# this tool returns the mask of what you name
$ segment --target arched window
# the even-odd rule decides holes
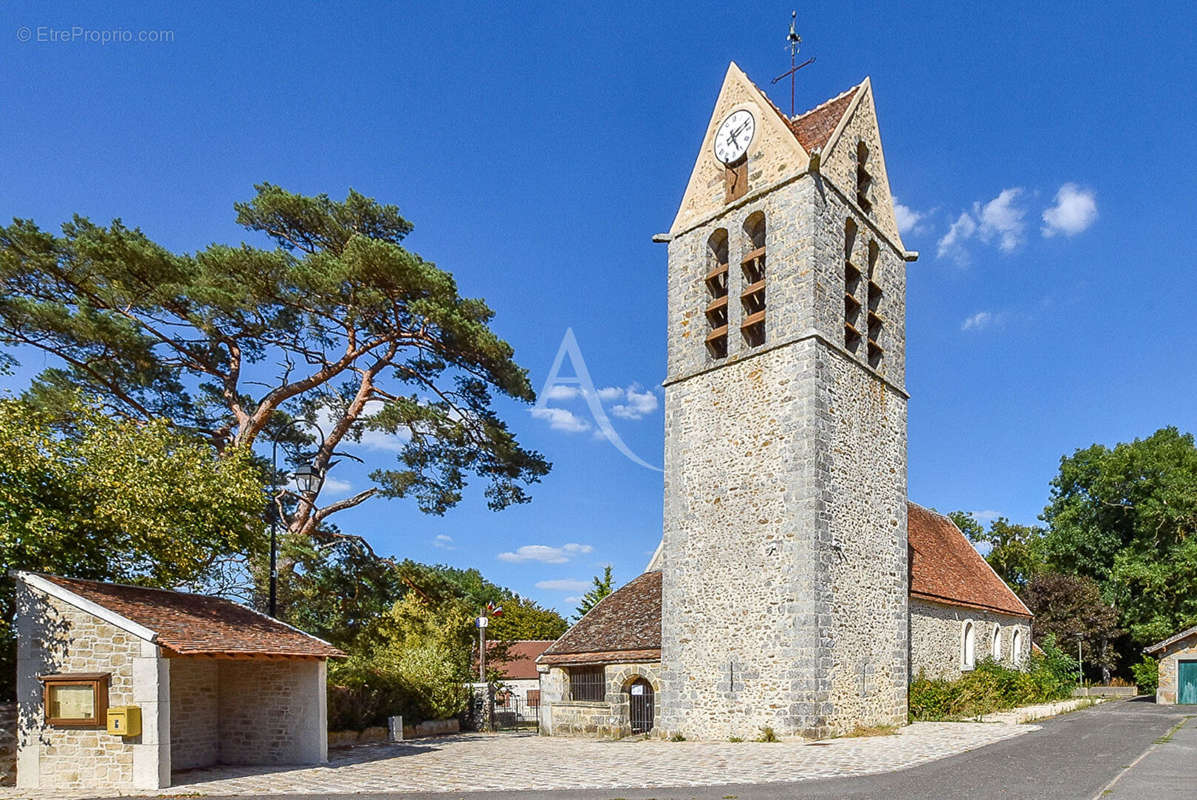
[[[1022,640],[1021,631],[1016,628],[1012,634],[1011,659],[1014,664],[1019,664],[1022,660]]]
[[[972,621],[965,621],[963,628],[962,655],[962,669],[969,670],[974,668],[975,664],[975,626]]]
[[[1001,625],[995,624],[993,632],[991,652],[992,658],[996,661],[1000,660],[1002,656]]]
[[[862,304],[859,298],[862,273],[854,261],[854,252],[858,227],[854,220],[848,218],[845,223],[844,246],[844,301],[845,307],[844,342],[847,349],[855,354],[859,346],[862,337],[859,330]]]
[[[856,174],[857,180],[856,193],[857,205],[867,214],[871,212],[872,204],[870,198],[870,191],[872,176],[868,169],[869,150],[865,142],[859,141],[857,147],[857,167]]]
[[[766,255],[766,222],[763,212],[757,211],[750,215],[744,224],[745,244],[745,254],[742,260],[743,283],[741,297],[742,310],[741,331],[745,342],[750,348],[765,344],[765,301]]]
[[[867,334],[868,342],[867,353],[870,366],[880,368],[883,351],[881,343],[883,323],[882,310],[883,292],[880,283],[881,276],[878,267],[880,249],[875,241],[869,241],[867,256],[868,285],[867,292]]]
[[[707,293],[706,317],[710,328],[706,338],[706,344],[709,354],[716,359],[726,358],[728,351],[728,338],[727,334],[728,318],[728,233],[726,229],[717,229],[708,240],[708,268],[705,278]]]

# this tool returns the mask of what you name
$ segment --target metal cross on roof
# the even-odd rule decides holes
[[[801,64],[796,64],[796,56],[799,51],[802,39],[796,31],[796,9],[792,14],[791,24],[787,38],[787,45],[791,52],[791,69],[773,79],[771,84],[775,84],[787,76],[791,78],[791,99],[790,116],[793,117],[795,113],[795,75],[798,70],[814,62],[816,58],[812,57]]]

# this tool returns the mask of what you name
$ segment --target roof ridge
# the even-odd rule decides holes
[[[787,118],[791,122],[797,121],[813,113],[822,109],[830,104],[835,102],[856,91],[863,86],[865,81],[862,80],[848,89],[835,96],[828,99],[806,111]]]
[[[160,592],[191,597],[220,600],[248,608],[241,603],[218,595],[203,594],[192,592],[187,592],[159,587],[154,587],[95,579],[75,578],[51,573],[31,572],[44,578],[86,583],[104,586],[109,586],[155,592]]]

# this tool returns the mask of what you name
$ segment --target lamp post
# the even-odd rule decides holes
[[[270,511],[271,526],[270,545],[269,612],[270,617],[277,617],[277,527],[279,519],[277,500],[273,500]],[[293,476],[297,488],[301,495],[307,495],[318,491],[322,483],[322,475],[310,465],[305,465],[296,470]],[[273,475],[277,477],[277,442],[274,442],[272,455]]]
[[[479,680],[483,685],[484,697],[483,720],[483,730],[488,731],[493,730],[493,704],[490,685],[486,677],[486,631],[489,620],[485,613],[476,618],[475,624],[479,632]]]

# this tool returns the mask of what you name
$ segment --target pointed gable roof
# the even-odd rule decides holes
[[[808,153],[819,151],[826,145],[838,128],[850,106],[864,86],[863,82],[788,121],[799,142]]]
[[[545,650],[538,660],[539,664],[604,663],[660,660],[661,642],[661,571],[645,572],[603,599],[586,613],[582,619]]]
[[[909,580],[910,596],[940,603],[987,610],[1024,617],[1033,616],[1029,610],[977,551],[950,518],[911,502],[908,506],[908,544],[910,557]]]

